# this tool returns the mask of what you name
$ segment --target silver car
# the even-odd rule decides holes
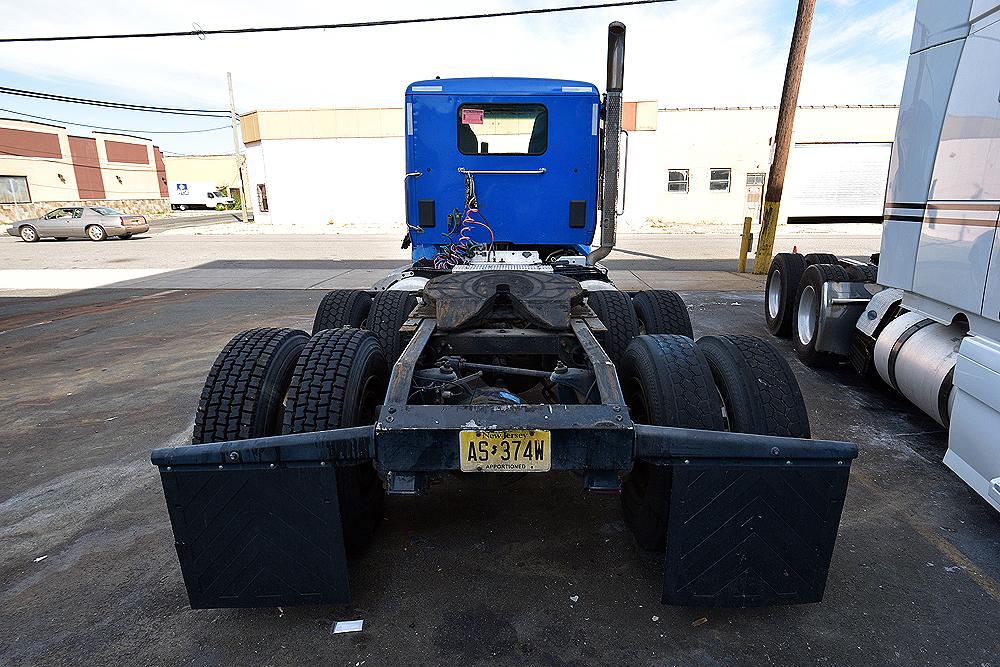
[[[89,207],[68,207],[56,209],[39,218],[17,221],[8,227],[8,233],[13,236],[20,236],[23,241],[31,243],[45,237],[51,237],[57,240],[65,240],[69,238],[88,238],[93,241],[102,241],[111,236],[127,239],[136,234],[148,231],[150,227],[142,215],[128,215],[107,207],[91,206]]]

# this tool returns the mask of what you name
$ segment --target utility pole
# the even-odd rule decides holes
[[[797,13],[787,62],[777,125],[774,140],[774,156],[770,167],[766,190],[762,221],[753,269],[754,274],[762,275],[767,273],[771,261],[788,156],[791,144],[794,119],[810,30],[815,7],[815,0],[799,0]]]
[[[248,223],[247,197],[246,183],[247,179],[243,158],[240,152],[240,142],[238,132],[231,72],[227,72],[227,78],[229,94],[229,100],[234,148],[234,157],[240,180],[242,219],[243,224]]]

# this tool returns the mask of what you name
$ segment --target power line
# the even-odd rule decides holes
[[[151,112],[168,114],[229,119],[229,110],[192,109],[165,107],[108,101],[60,95],[56,94],[0,86],[0,94],[3,94],[62,102],[136,111]]]
[[[128,129],[99,126],[76,122],[43,117],[14,110],[0,107],[0,111],[11,113],[35,119],[56,123],[61,123],[94,129],[115,131],[116,132],[133,132],[151,134],[182,134],[201,133],[215,131],[223,129],[230,129],[230,125],[216,127],[203,129],[178,131],[166,131],[150,130]]]
[[[46,42],[171,37],[195,36],[201,39],[208,35],[219,35],[280,32],[374,27],[482,19],[568,12],[594,9],[656,4],[675,1],[676,0],[622,0],[624,1],[596,3],[583,5],[542,8],[485,13],[417,18],[391,19],[375,21],[351,22],[328,24],[314,24],[287,26],[255,27],[206,30],[200,29],[181,31],[111,34],[50,36],[36,37],[0,38],[0,43]]]

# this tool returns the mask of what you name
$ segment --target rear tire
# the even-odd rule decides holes
[[[644,335],[636,338],[628,347],[619,374],[628,407],[633,420],[638,423],[712,430],[724,430],[722,404],[706,358],[689,338],[677,335]],[[636,459],[632,470],[624,480],[621,498],[626,523],[642,548],[649,550],[663,550],[666,542],[672,472],[669,466]]]
[[[839,359],[837,355],[816,349],[821,294],[824,282],[833,281],[843,282],[852,280],[845,268],[835,264],[813,264],[803,273],[795,303],[793,318],[793,344],[800,360],[808,366],[821,367],[835,364]]]
[[[33,243],[38,241],[39,237],[36,229],[28,224],[19,228],[19,235],[24,242],[29,243]]]
[[[283,426],[283,433],[302,433],[372,424],[377,421],[378,407],[384,401],[387,384],[387,366],[379,341],[370,331],[352,328],[322,330],[311,338],[299,357],[289,391]],[[356,553],[366,545],[382,518],[384,506],[384,493],[382,483],[372,463],[336,466],[339,505],[346,551]]]
[[[688,310],[683,300],[676,292],[668,290],[645,290],[637,293],[632,299],[633,304],[642,334],[676,334],[693,338],[693,328]]]
[[[706,357],[725,408],[729,431],[735,432],[803,438],[810,438],[808,415],[800,389],[793,373],[787,362],[770,343],[752,336],[737,335],[703,336],[696,344]]]
[[[332,290],[324,296],[317,310],[313,326],[312,333],[315,334],[322,330],[348,327],[363,328],[372,306],[372,297],[366,292],[362,290]]]
[[[852,281],[870,283],[877,283],[877,279],[878,267],[870,264],[863,265],[852,265],[845,267]]]
[[[804,256],[805,261],[807,266],[818,264],[838,264],[839,261],[836,255],[831,253],[809,253]]]
[[[791,333],[794,302],[802,275],[806,268],[805,258],[797,253],[778,253],[772,260],[766,281],[764,307],[768,330],[774,335],[780,337],[788,337]]]
[[[216,359],[205,382],[197,411],[192,439],[194,444],[261,437],[280,434],[282,426],[283,402],[298,357],[308,340],[308,335],[302,331],[284,328],[257,328],[237,334],[223,349]]]
[[[416,305],[416,295],[410,291],[388,290],[377,293],[372,302],[367,322],[367,328],[375,334],[381,344],[385,359],[388,364],[394,364],[399,357],[405,347],[403,336],[400,329],[408,318],[409,314]]]
[[[99,225],[91,225],[86,227],[85,231],[88,238],[92,241],[99,242],[107,239],[107,234],[104,228]]]
[[[639,335],[639,322],[630,298],[626,293],[615,290],[589,292],[587,298],[588,304],[607,329],[607,333],[599,335],[598,338],[613,363],[617,366],[622,362],[627,348],[632,339]]]

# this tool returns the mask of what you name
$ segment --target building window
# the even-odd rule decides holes
[[[257,184],[257,192],[259,208],[260,212],[268,212],[268,205],[266,188],[266,184]]]
[[[764,184],[765,174],[763,173],[748,173],[746,183],[749,186],[759,186]]]
[[[669,169],[668,174],[667,192],[686,193],[689,191],[689,171],[686,169]]]
[[[730,192],[731,169],[727,168],[722,168],[718,169],[710,169],[710,183],[709,187],[710,191]]]
[[[0,176],[0,204],[31,203],[30,193],[28,187],[27,178],[23,176]]]
[[[465,155],[541,155],[547,150],[548,116],[546,107],[540,104],[508,103],[471,103],[461,105],[458,110],[457,126],[459,151]]]

